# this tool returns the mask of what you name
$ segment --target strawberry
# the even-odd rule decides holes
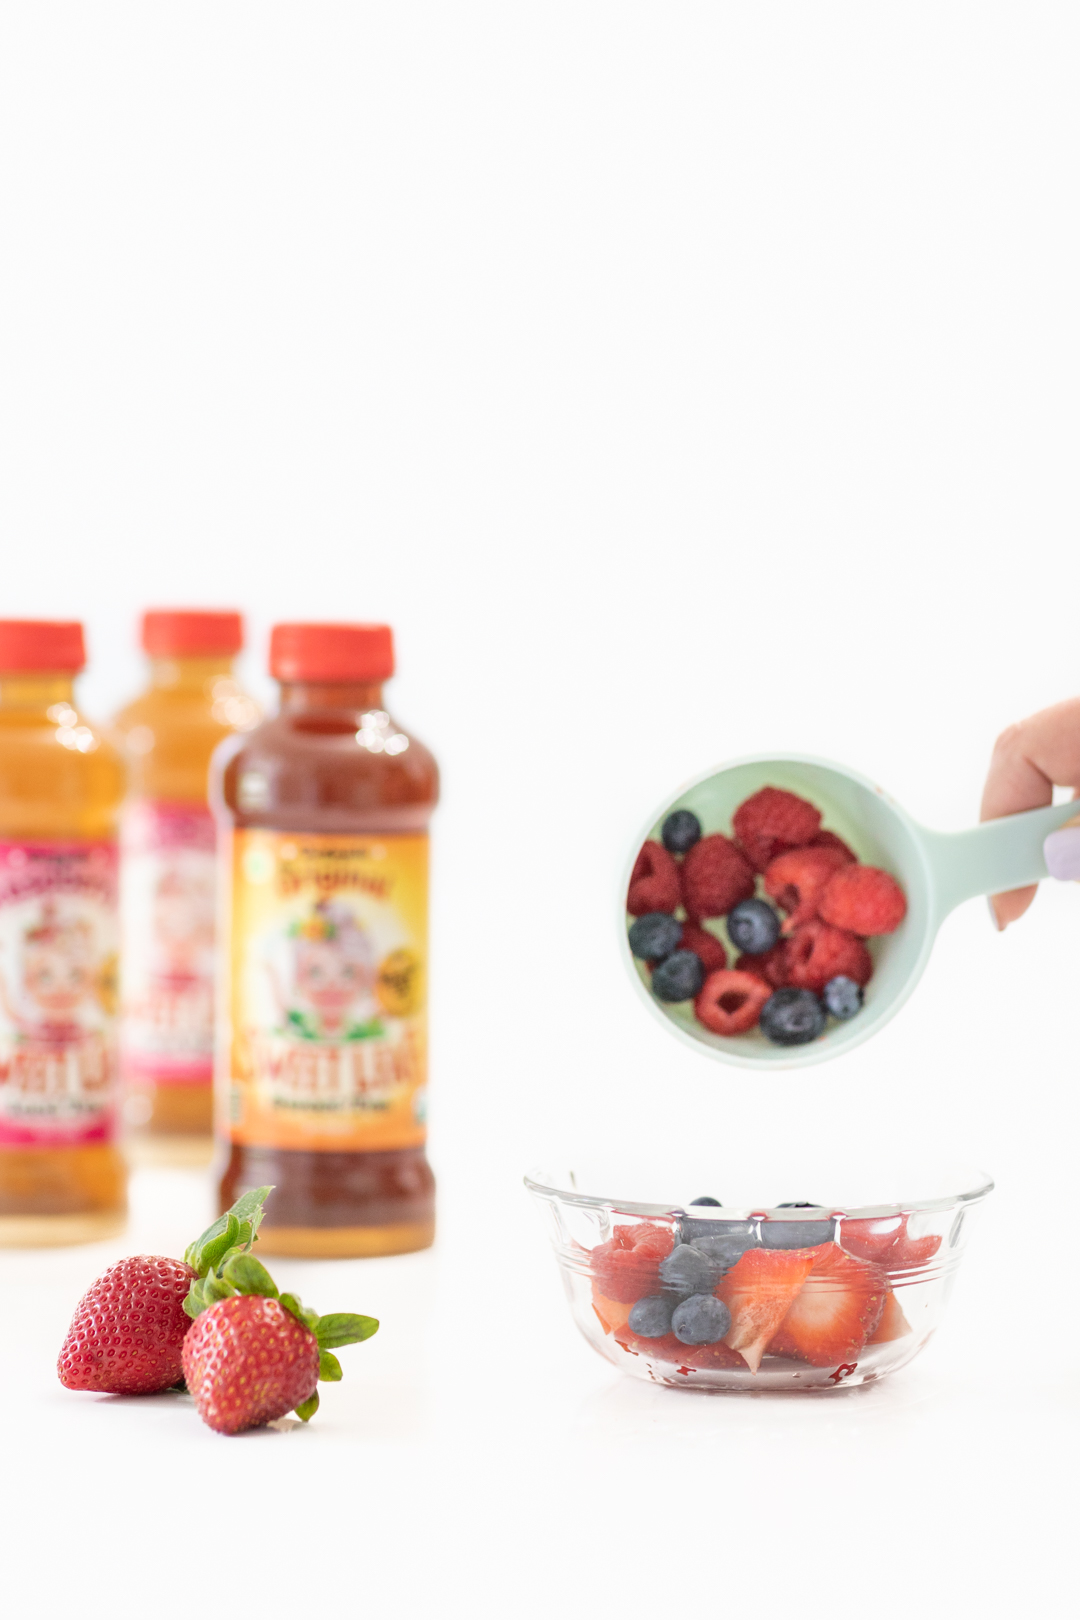
[[[627,1351],[678,1366],[698,1368],[744,1368],[745,1364],[742,1357],[723,1342],[701,1345],[688,1345],[679,1340],[674,1333],[669,1333],[660,1338],[652,1339],[635,1334],[627,1325],[615,1330],[615,1341]]]
[[[332,1349],[366,1339],[379,1329],[376,1319],[343,1313],[319,1318],[290,1293],[280,1295],[268,1272],[251,1253],[238,1253],[192,1289],[184,1307],[194,1320],[183,1343],[183,1373],[200,1418],[219,1433],[232,1434],[268,1423],[292,1410],[305,1422],[318,1410],[317,1381],[340,1381],[343,1372]]]
[[[660,1289],[659,1264],[674,1248],[674,1236],[671,1228],[646,1222],[631,1226],[617,1227],[610,1239],[591,1250],[590,1261],[595,1287],[604,1298],[620,1304],[631,1304],[643,1297]]]
[[[809,1275],[824,1246],[792,1250],[748,1249],[721,1280],[714,1292],[732,1311],[732,1324],[723,1341],[730,1349],[738,1351],[753,1373],[757,1371],[766,1348]]]
[[[904,1315],[894,1292],[890,1288],[885,1299],[883,1311],[877,1327],[869,1337],[867,1343],[876,1344],[891,1342],[908,1335],[912,1330]]]
[[[803,924],[815,918],[818,898],[834,872],[847,863],[847,859],[841,850],[831,847],[809,847],[786,851],[775,858],[766,869],[764,876],[764,889],[789,915],[782,924],[781,933],[787,935]]]
[[[592,1286],[592,1306],[605,1334],[617,1333],[626,1328],[633,1302],[619,1302],[611,1299],[599,1292],[595,1281]]]
[[[889,1282],[880,1266],[853,1257],[834,1244],[823,1246],[803,1286],[768,1345],[772,1354],[800,1359],[820,1368],[854,1359],[880,1324]]]
[[[184,1261],[147,1255],[129,1257],[109,1269],[92,1285],[77,1307],[58,1359],[58,1376],[65,1388],[117,1394],[150,1394],[169,1388],[182,1381],[181,1347],[191,1321],[183,1306],[191,1286],[237,1245],[249,1246],[261,1219],[262,1204],[271,1189],[266,1186],[239,1199],[229,1214],[219,1218],[187,1251]]]
[[[908,1236],[906,1230],[888,1252],[885,1263],[891,1271],[899,1269],[912,1269],[924,1265],[937,1254],[942,1242],[941,1235],[931,1234],[916,1239]]]
[[[182,1378],[181,1349],[190,1321],[183,1309],[184,1300],[197,1273],[183,1262],[158,1256],[140,1255],[130,1257],[109,1268],[89,1289],[78,1304],[58,1359],[58,1375],[65,1388],[119,1394],[150,1394],[178,1384]]]
[[[921,1238],[913,1238],[908,1235],[908,1214],[874,1220],[842,1221],[840,1244],[850,1255],[874,1262],[890,1270],[917,1267],[927,1263],[937,1253],[942,1241],[941,1235],[930,1234]]]

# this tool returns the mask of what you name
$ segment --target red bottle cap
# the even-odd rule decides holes
[[[0,620],[0,672],[40,671],[77,672],[84,668],[86,660],[82,623],[73,621]]]
[[[144,649],[151,657],[169,657],[231,655],[239,652],[243,645],[243,625],[241,615],[236,611],[152,610],[144,613],[142,620],[141,641]]]
[[[270,647],[270,672],[277,679],[287,681],[301,680],[334,682],[355,681],[382,681],[395,673],[392,629],[386,625],[308,623],[304,624],[279,624],[272,628]]]

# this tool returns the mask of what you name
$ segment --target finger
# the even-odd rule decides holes
[[[983,795],[980,817],[983,821],[1051,804],[1055,783],[1080,790],[1080,697],[1053,706],[1007,729],[996,741]],[[1031,905],[1037,886],[1027,886],[990,897],[991,913],[999,930],[1016,920]]]

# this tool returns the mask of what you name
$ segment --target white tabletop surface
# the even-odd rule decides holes
[[[209,1580],[219,1601],[273,1590],[272,1614],[291,1612],[289,1601],[343,1601],[346,1614],[603,1615],[748,1613],[882,1616],[1065,1612],[1073,1522],[1068,1506],[1077,1403],[1074,1381],[1056,1358],[1032,1353],[1053,1319],[1054,1301],[1014,1295],[996,1353],[979,1353],[979,1336],[1001,1318],[980,1290],[993,1284],[993,1214],[983,1222],[942,1331],[917,1362],[882,1384],[813,1398],[696,1395],[649,1386],[618,1374],[587,1347],[568,1318],[554,1265],[524,1198],[492,1211],[486,1243],[471,1225],[468,1203],[448,1192],[439,1245],[427,1254],[364,1262],[276,1262],[275,1274],[318,1308],[363,1309],[384,1322],[374,1341],[343,1351],[344,1383],[326,1388],[315,1420],[226,1440],[202,1426],[188,1397],[117,1398],[65,1392],[55,1378],[55,1356],[79,1292],[113,1256],[138,1250],[177,1253],[210,1211],[209,1179],[195,1172],[142,1170],[134,1176],[131,1231],[112,1245],[0,1256],[6,1311],[1,1363],[8,1399],[2,1517],[5,1544],[18,1550],[13,1587],[42,1613],[63,1613],[87,1571],[94,1570],[89,1613],[188,1615],[193,1591]]]

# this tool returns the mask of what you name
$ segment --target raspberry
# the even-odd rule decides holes
[[[727,968],[727,954],[723,944],[711,933],[690,923],[685,923],[683,927],[680,948],[691,951],[699,957],[706,974]]]
[[[824,829],[809,841],[809,848],[829,848],[838,850],[843,853],[846,862],[856,863],[857,857],[847,844],[834,833]]]
[[[783,969],[787,985],[812,991],[819,996],[829,980],[838,975],[845,975],[861,986],[867,983],[872,973],[872,962],[864,943],[853,934],[831,926],[816,918],[799,927],[789,938],[784,947]]]
[[[821,813],[805,800],[792,793],[772,787],[764,787],[741,804],[734,813],[733,826],[738,841],[756,871],[763,871],[775,857],[786,849],[808,844],[820,831]]]
[[[590,1265],[597,1287],[607,1299],[626,1304],[660,1290],[659,1265],[674,1247],[674,1236],[669,1228],[642,1223],[632,1227],[617,1228],[612,1238],[591,1250]]]
[[[818,899],[818,914],[825,922],[864,937],[890,933],[896,929],[906,914],[906,900],[902,889],[890,874],[874,867],[853,865],[843,867],[833,875]]]
[[[782,934],[787,935],[816,916],[818,897],[835,871],[845,863],[845,857],[840,850],[829,847],[803,847],[782,853],[769,864],[764,875],[764,889],[789,915],[781,927]]]
[[[761,1009],[772,993],[772,987],[757,974],[737,971],[718,971],[709,976],[694,1004],[695,1016],[707,1029],[722,1036],[732,1036],[744,1033],[756,1025]]]
[[[673,912],[681,901],[679,870],[673,858],[659,842],[650,840],[643,845],[632,870],[627,899],[627,910],[635,917],[651,912]]]
[[[755,885],[754,874],[744,855],[733,842],[722,834],[717,833],[701,839],[685,856],[682,867],[683,900],[690,920],[697,924],[704,918],[725,915],[737,904],[753,895]]]
[[[774,988],[785,987],[788,983],[786,976],[786,942],[781,941],[768,952],[755,955],[743,954],[738,957],[735,964],[735,971],[748,973],[764,979]]]

